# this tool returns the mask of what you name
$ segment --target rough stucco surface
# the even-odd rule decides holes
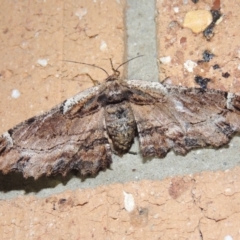
[[[97,65],[112,73],[109,58],[112,58],[115,66],[123,62],[124,50],[124,3],[115,1],[94,2],[86,0],[84,1],[69,1],[55,0],[53,1],[32,1],[28,2],[24,1],[16,2],[6,1],[1,4],[0,14],[2,15],[1,21],[0,70],[2,85],[1,93],[0,110],[1,117],[0,128],[1,133],[5,131],[24,120],[47,110],[64,100],[93,85],[92,81],[86,74],[90,74],[92,78],[100,81],[106,78],[106,74],[101,70],[89,66],[66,62],[62,60],[78,61]],[[23,97],[15,99],[10,96],[13,89],[17,89]],[[46,67],[43,62],[47,62]]]
[[[0,201],[0,239],[195,239],[227,239],[240,239],[239,221],[240,217],[240,167],[227,171],[205,172],[189,176],[181,176],[158,181],[147,180],[122,184],[111,184],[91,189],[82,189],[55,194],[46,198],[39,198],[29,195]],[[109,58],[113,58],[115,66],[123,61],[125,52],[124,41],[124,1],[56,1],[3,2],[0,9],[1,19],[0,72],[1,76],[0,127],[1,133],[23,120],[49,109],[63,100],[92,85],[87,73],[95,79],[103,79],[107,76],[100,70],[85,66],[65,62],[61,60],[69,60],[93,63],[111,72]],[[172,56],[172,65],[160,65],[160,80],[171,76],[172,83],[193,86],[193,78],[199,71],[214,80],[208,86],[227,90],[240,91],[238,61],[239,57],[238,32],[238,5],[236,1],[222,1],[223,20],[216,28],[216,36],[208,43],[200,34],[196,35],[180,26],[186,11],[199,8],[210,9],[214,1],[201,1],[195,6],[190,0],[186,6],[180,1],[157,1],[157,8],[160,13],[158,22],[159,57]],[[216,56],[210,63],[196,67],[193,73],[185,71],[183,65],[186,60],[198,61],[204,49],[210,49]],[[180,25],[174,25],[178,29],[168,30],[169,19],[177,18]],[[10,96],[14,89],[19,90],[21,97],[16,99]],[[221,64],[221,70],[213,71],[211,67],[216,63]],[[221,77],[221,72],[228,72],[232,75],[226,79]],[[187,43],[182,46],[179,41],[183,37],[187,37]],[[172,7],[179,7],[179,13],[175,14]],[[42,66],[40,60],[47,61],[47,66]],[[168,44],[172,38],[176,44]]]
[[[207,87],[234,92],[240,92],[240,83],[239,85],[240,69],[239,65],[240,51],[239,38],[240,8],[239,1],[233,0],[228,1],[222,0],[202,0],[195,4],[191,1],[159,1],[157,3],[157,7],[159,14],[157,19],[158,29],[159,58],[166,57],[171,57],[171,62],[164,64],[160,64],[160,80],[162,81],[169,77],[174,85],[182,85],[191,87],[198,86],[194,81],[194,76],[199,75],[212,79]],[[221,19],[214,29],[215,34],[210,41],[206,40],[202,32],[197,34],[193,33],[190,29],[183,27],[184,19],[185,15],[190,11],[195,10],[210,10],[220,6],[220,11],[222,15]],[[202,54],[206,49],[215,55],[211,61],[196,65],[191,73],[183,66],[189,59],[195,63],[202,58]],[[227,72],[230,74],[229,78],[224,78],[221,74]],[[214,64],[219,64],[220,68],[215,70],[213,68]]]
[[[239,166],[235,169],[223,172],[207,172],[189,176],[169,178],[162,181],[152,181],[146,180],[138,182],[131,182],[124,184],[116,184],[90,189],[69,191],[46,198],[39,199],[33,196],[22,197],[0,202],[0,227],[1,239],[126,239],[190,239],[194,240],[209,239],[223,239],[228,235],[235,239],[240,239],[239,225],[240,211],[240,183]]]

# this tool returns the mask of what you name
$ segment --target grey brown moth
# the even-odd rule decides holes
[[[11,172],[22,172],[25,178],[32,176],[36,179],[43,175],[48,176],[58,174],[66,175],[71,170],[76,169],[83,175],[89,174],[94,175],[100,170],[105,169],[111,165],[113,152],[120,155],[128,152],[136,136],[138,136],[140,144],[140,150],[143,157],[164,157],[171,149],[178,154],[185,155],[190,149],[208,146],[219,147],[229,142],[232,135],[240,130],[240,97],[234,94],[222,91],[206,89],[190,88],[166,85],[156,82],[150,82],[139,80],[124,80],[119,77],[119,71],[114,69],[113,74],[107,77],[103,83],[90,88],[65,101],[44,114],[31,118],[17,125],[0,136],[0,170],[5,174]]]

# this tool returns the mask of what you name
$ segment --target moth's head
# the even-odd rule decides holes
[[[113,74],[109,76],[106,78],[106,82],[118,81],[117,80],[119,79],[120,73],[118,70],[113,69]]]
[[[120,73],[118,69],[130,61],[136,58],[141,57],[144,55],[140,55],[138,56],[137,56],[126,61],[121,64],[115,69],[112,62],[111,58],[109,59],[110,61],[111,66],[113,73],[114,74],[110,75],[106,78],[106,82],[115,81],[119,80]]]
[[[115,69],[114,67],[111,59],[109,59],[110,61],[111,66],[113,73],[112,75],[109,75],[107,71],[104,69],[98,66],[94,66],[96,65],[86,63],[73,61],[69,60],[62,60],[68,62],[77,63],[90,66],[101,69],[103,71],[107,74],[108,77],[107,77],[105,81],[108,82],[118,81],[119,80],[120,72],[117,70],[125,64],[134,59],[140,57],[144,56],[142,55],[138,55],[140,56],[137,56],[126,61],[121,64]],[[96,80],[94,80],[90,77],[94,82]]]

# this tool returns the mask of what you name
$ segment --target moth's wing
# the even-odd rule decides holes
[[[79,170],[83,175],[88,174],[96,174],[100,169],[104,169],[110,165],[111,161],[111,151],[104,124],[104,109],[99,104],[97,100],[98,95],[105,90],[105,85],[98,85],[82,92],[60,104],[48,112],[36,117],[34,117],[18,125],[4,134],[0,138],[0,170],[4,173],[15,171],[22,172],[25,177],[31,177],[37,178],[43,175],[54,175],[59,173],[64,175],[68,172],[73,169]]]
[[[130,100],[130,104],[136,121],[138,133],[140,141],[140,148],[143,156],[156,156],[163,157],[171,149],[180,154],[184,154],[191,149],[208,146],[218,147],[228,143],[233,134],[240,131],[240,97],[230,93],[214,90],[205,90],[194,88],[188,88],[172,86],[164,86],[159,83],[146,82],[138,80],[126,81],[126,85],[132,93]]]

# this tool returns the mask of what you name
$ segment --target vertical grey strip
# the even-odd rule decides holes
[[[155,0],[127,0],[126,18],[127,38],[127,53],[128,59],[135,56],[140,55],[144,55],[144,56],[135,60],[131,61],[128,65],[128,79],[138,79],[152,81],[158,81],[157,51],[156,34],[155,11]]]

